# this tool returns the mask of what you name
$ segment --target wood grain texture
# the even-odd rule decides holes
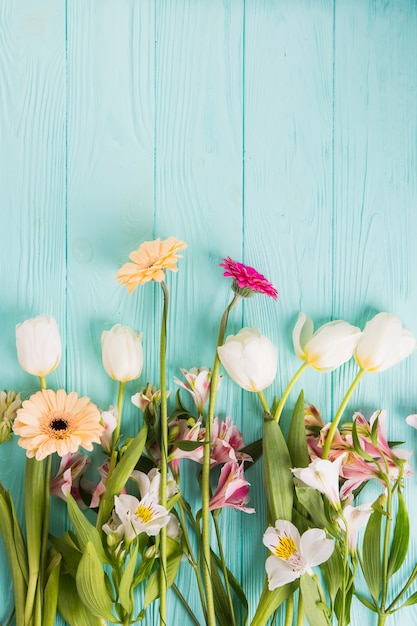
[[[116,271],[143,240],[173,235],[188,242],[177,273],[166,276],[170,292],[168,359],[168,386],[174,395],[180,367],[212,366],[219,319],[231,296],[230,279],[223,279],[219,263],[226,255],[255,267],[279,288],[278,303],[258,295],[231,311],[228,334],[256,324],[280,346],[277,381],[266,392],[269,401],[282,391],[299,364],[292,351],[291,332],[299,310],[305,311],[318,325],[338,317],[362,326],[377,310],[396,312],[407,327],[417,334],[416,228],[417,224],[417,6],[414,0],[15,0],[0,1],[0,225],[3,236],[0,252],[1,388],[19,388],[27,397],[38,383],[18,369],[14,344],[14,323],[43,312],[56,316],[66,347],[65,358],[48,381],[52,387],[63,386],[89,396],[103,408],[116,402],[117,386],[106,375],[101,364],[100,332],[119,322],[144,332],[145,366],[141,379],[128,385],[128,396],[150,381],[158,385],[158,344],[162,303],[159,286],[147,284],[130,296],[115,280]],[[226,510],[220,521],[228,566],[242,582],[253,614],[263,584],[265,553],[261,540],[266,524],[261,462],[248,472],[255,516]],[[405,416],[417,410],[417,363],[415,355],[387,372],[366,376],[347,410],[385,408],[389,411],[389,435],[411,450],[417,445],[417,433],[405,425]],[[242,392],[225,376],[219,390],[217,414],[234,418],[248,443],[262,435],[261,413],[255,396]],[[291,396],[292,406],[300,387],[330,420],[356,370],[350,364],[330,376],[309,371]],[[0,479],[12,490],[22,514],[21,491],[24,457],[10,442],[0,447]],[[0,624],[11,611],[10,580],[1,546]],[[184,562],[178,582],[203,624],[192,574]],[[199,508],[195,466],[184,463],[183,486],[192,506]],[[416,477],[408,479],[406,498],[412,520],[417,520]],[[133,434],[142,423],[137,411],[126,402],[126,434]],[[417,620],[415,607],[389,620],[388,626],[412,626]],[[59,533],[67,526],[62,502],[53,503],[53,531]],[[355,600],[351,625],[372,626],[372,618]],[[186,623],[185,612],[169,594],[170,625]],[[407,566],[410,570],[417,560],[415,522]],[[148,610],[143,626],[158,625],[157,605]]]

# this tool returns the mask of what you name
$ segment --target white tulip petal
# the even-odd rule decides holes
[[[294,348],[295,353],[300,360],[305,360],[305,347],[307,343],[310,339],[313,334],[314,328],[312,320],[304,313],[300,312],[298,316],[297,321],[294,327],[292,336]]]

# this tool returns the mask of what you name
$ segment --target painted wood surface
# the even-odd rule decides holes
[[[168,278],[171,292],[168,356],[169,381],[184,367],[211,365],[220,316],[230,297],[229,285],[217,264],[227,255],[258,268],[276,285],[280,293],[278,304],[256,295],[231,315],[229,332],[256,324],[279,345],[279,373],[267,396],[279,395],[298,365],[291,346],[291,329],[301,309],[319,324],[339,317],[361,326],[378,310],[394,312],[417,334],[417,5],[415,0],[0,0],[0,261],[1,281],[0,388],[20,389],[26,397],[36,389],[36,382],[19,370],[14,348],[14,324],[39,313],[55,315],[66,347],[65,358],[48,382],[53,387],[64,386],[90,396],[102,409],[115,402],[117,390],[101,366],[100,333],[119,322],[144,332],[145,370],[139,382],[128,385],[130,393],[157,377],[157,345],[161,303],[158,289],[148,284],[130,296],[115,282],[115,272],[141,241],[173,235],[188,242],[179,273]],[[262,587],[265,556],[261,540],[266,525],[260,464],[250,470],[252,516],[228,510],[220,519],[228,563],[243,584],[253,614]],[[349,405],[349,410],[387,408],[391,439],[406,441],[408,450],[416,447],[417,433],[405,425],[405,416],[417,410],[417,363],[415,355],[390,371],[366,378]],[[256,400],[225,379],[219,392],[218,413],[232,415],[249,443],[261,435],[262,423]],[[350,365],[328,376],[308,371],[303,381],[307,399],[319,405],[326,419],[331,419],[354,373]],[[0,478],[16,497],[19,514],[24,454],[9,442],[0,448]],[[0,623],[11,611],[11,587],[4,554],[0,549]],[[416,476],[409,478],[405,496],[415,526],[408,562],[410,569],[417,560]],[[198,612],[198,603],[190,572],[183,567],[178,585],[190,591],[190,603]],[[67,527],[63,503],[53,503],[54,532]],[[409,608],[388,623],[412,626],[417,620],[416,608]],[[169,598],[170,625],[185,623],[184,611]],[[356,626],[375,623],[355,602],[352,623]],[[136,431],[141,420],[133,408],[128,411],[128,433]],[[185,489],[195,498],[194,473],[190,468]],[[144,625],[157,624],[157,607],[149,609]]]

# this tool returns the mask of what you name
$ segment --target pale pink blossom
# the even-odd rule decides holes
[[[181,371],[185,378],[188,384],[181,381],[176,377],[174,377],[174,382],[189,392],[193,399],[199,415],[203,415],[205,406],[210,396],[211,378],[211,370],[203,366],[199,368],[193,368],[188,371],[182,368]]]
[[[132,404],[138,408],[144,413],[147,407],[148,407],[152,416],[154,413],[154,405],[160,404],[161,396],[161,391],[151,384],[147,382],[147,386],[137,393],[131,396],[131,400]],[[171,392],[167,390],[166,397],[169,398]]]
[[[204,452],[204,447],[203,443],[205,436],[205,430],[202,426],[201,419],[190,425],[186,419],[179,419],[170,422],[169,427],[170,433],[175,433],[175,437],[173,440],[173,445],[168,458],[170,464],[171,470],[176,477],[179,473],[179,460],[185,458],[190,459],[197,462],[202,463]],[[202,445],[190,450],[182,449],[175,442],[192,442],[196,443],[201,442]]]
[[[359,530],[368,523],[369,518],[373,512],[372,504],[368,503],[362,504],[355,507],[350,502],[343,507],[343,518],[339,517],[337,521],[342,531],[346,532],[346,526],[347,524],[348,541],[349,549],[352,554],[355,554],[357,546],[357,541]]]
[[[90,458],[78,451],[74,453],[70,453],[62,457],[57,473],[50,481],[50,494],[65,500],[67,499],[67,494],[70,493],[77,502],[80,508],[87,508],[81,497],[80,490],[80,480],[87,467],[90,462]]]
[[[101,436],[101,444],[103,449],[106,454],[110,455],[112,450],[112,436],[115,429],[117,425],[118,419],[118,411],[117,407],[111,406],[108,411],[103,411],[101,414],[101,420],[104,428],[103,432]]]
[[[308,467],[302,468],[295,468],[291,470],[295,477],[303,484],[317,490],[325,495],[333,506],[337,509],[340,509],[339,481],[339,477],[340,467],[344,459],[344,455],[341,455],[337,460],[331,461],[327,459],[316,458],[310,463]]]
[[[254,513],[256,509],[245,507],[249,500],[249,484],[244,477],[243,468],[243,463],[239,464],[235,462],[228,462],[222,467],[220,475],[218,485],[209,503],[209,509],[213,510],[226,507],[232,508],[243,511],[247,513]]]

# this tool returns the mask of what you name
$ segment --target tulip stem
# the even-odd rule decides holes
[[[39,377],[40,383],[40,387],[42,390],[47,388],[46,379],[46,377],[45,376],[41,376]]]
[[[124,398],[125,382],[120,381],[119,384],[117,407],[118,413],[116,426],[113,435],[113,449],[117,445],[120,434],[122,418],[123,402]]]
[[[301,375],[308,366],[308,362],[304,362],[301,366],[296,372],[293,377],[288,384],[276,408],[273,413],[273,418],[278,422],[281,416],[284,407],[290,393],[293,387]]]
[[[202,556],[203,578],[205,586],[207,609],[207,626],[215,626],[216,621],[215,616],[214,599],[211,576],[210,533],[210,512],[209,508],[210,492],[210,471],[212,426],[214,418],[215,408],[215,401],[220,373],[220,360],[218,355],[217,348],[223,344],[229,314],[231,310],[242,297],[241,295],[235,294],[222,316],[219,328],[215,357],[212,371],[208,412],[205,425],[205,433],[203,462],[202,473],[202,484],[201,488],[202,492]]]
[[[331,445],[333,440],[339,423],[343,413],[355,389],[362,377],[365,373],[365,369],[360,369],[355,377],[346,394],[329,429],[323,449],[322,459],[327,459],[330,451]]]
[[[270,416],[271,412],[268,404],[263,393],[263,391],[258,391],[257,393],[261,404],[264,411],[266,413]]]
[[[160,425],[161,441],[160,492],[160,503],[162,507],[166,508],[167,504],[167,483],[168,463],[167,459],[168,451],[168,425],[167,404],[166,381],[166,355],[167,333],[167,319],[168,313],[169,295],[167,287],[163,280],[161,284],[164,300],[160,339],[160,378],[161,400],[161,420]],[[167,617],[167,538],[166,527],[163,527],[160,532],[160,607],[159,611],[160,619],[160,625],[165,626]]]

